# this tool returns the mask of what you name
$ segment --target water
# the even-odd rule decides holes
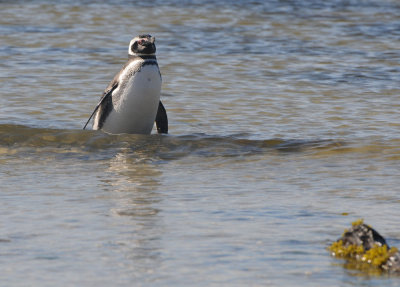
[[[76,0],[55,4],[51,1],[0,1],[0,77],[1,81],[0,114],[0,286],[399,286],[399,277],[371,276],[343,268],[341,261],[331,258],[325,248],[355,219],[362,218],[385,236],[391,245],[400,246],[399,214],[400,118],[400,6],[398,1],[236,1],[159,1],[132,3],[124,0],[101,4]],[[128,44],[132,37],[143,32],[156,36],[158,59],[163,77],[162,98],[170,119],[170,135],[107,135],[100,132],[81,130],[105,87],[126,60]]]

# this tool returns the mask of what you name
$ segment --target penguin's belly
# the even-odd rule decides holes
[[[150,134],[153,128],[156,115],[160,98],[161,84],[161,79],[157,65],[147,65],[142,67],[140,71],[135,73],[126,83],[124,83],[113,92],[113,108],[104,123],[102,128],[105,132],[117,134],[121,133]]]

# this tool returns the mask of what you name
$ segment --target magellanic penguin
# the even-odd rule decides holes
[[[162,81],[160,72],[155,54],[156,50],[155,42],[155,38],[150,35],[140,35],[132,39],[129,45],[129,60],[117,74],[105,90],[99,102],[83,128],[84,130],[91,119],[94,115],[93,130],[102,130],[108,133],[115,134],[125,133],[136,134],[150,134],[156,121],[156,124],[158,133],[168,133],[168,121],[166,111],[160,100],[161,83]]]

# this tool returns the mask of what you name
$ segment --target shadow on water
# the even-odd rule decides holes
[[[75,154],[86,158],[109,158],[122,151],[161,160],[169,160],[178,159],[190,155],[206,157],[230,157],[251,155],[270,152],[290,153],[335,148],[343,144],[330,140],[299,140],[271,139],[261,140],[248,139],[250,135],[246,134],[237,134],[226,136],[221,136],[202,134],[178,135],[132,135],[126,134],[112,135],[97,131],[68,130],[35,128],[19,125],[4,125],[0,126],[0,154],[16,155],[26,152],[32,153],[53,152],[68,155]]]

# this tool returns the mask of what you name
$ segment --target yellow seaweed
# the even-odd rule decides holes
[[[356,255],[360,255],[364,254],[364,250],[363,246],[359,245],[351,245],[345,246],[344,247],[342,239],[333,243],[332,244],[329,248],[333,256],[346,259],[356,258],[358,256]]]
[[[375,244],[372,248],[365,252],[361,259],[364,262],[366,262],[375,266],[379,267],[386,263],[388,259],[392,256],[398,251],[397,248],[393,247],[388,250],[386,245],[380,246],[376,244]]]
[[[357,220],[353,222],[352,221],[352,226],[356,226],[361,225],[365,222],[364,221],[363,219],[359,219]]]

